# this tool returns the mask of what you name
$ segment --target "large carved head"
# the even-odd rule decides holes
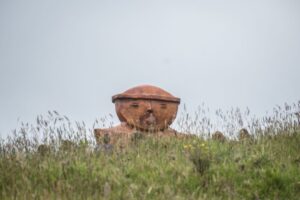
[[[120,94],[113,96],[112,99],[113,103],[115,103],[116,112],[121,122],[125,122],[129,125],[137,129],[148,131],[152,131],[163,130],[169,127],[176,117],[178,106],[180,103],[180,99],[175,97],[169,93],[160,88],[154,86],[146,85],[136,87],[132,88]]]

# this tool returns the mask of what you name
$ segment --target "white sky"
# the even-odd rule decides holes
[[[260,114],[278,104],[300,101],[300,86],[299,82],[300,66],[300,1],[296,0],[205,0],[127,0],[44,0],[0,0],[0,136],[17,126],[17,117],[26,122],[32,122],[38,114],[44,114],[49,110],[56,110],[74,120],[82,120],[90,123],[99,118],[110,113],[115,114],[111,96],[134,86],[147,83],[161,87],[181,98],[191,111],[203,102],[214,108],[226,109],[232,106],[249,107],[252,112]]]

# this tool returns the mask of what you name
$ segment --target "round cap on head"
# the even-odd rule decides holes
[[[158,87],[149,85],[143,85],[135,87],[134,87],[120,94],[115,95],[112,97],[112,101],[113,103],[118,99],[134,99],[153,100],[157,100],[171,102],[180,103],[180,98],[175,97],[166,91]]]

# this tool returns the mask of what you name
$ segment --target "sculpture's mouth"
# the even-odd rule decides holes
[[[150,130],[155,130],[157,122],[155,117],[152,112],[151,113],[147,113],[140,118],[140,122],[144,129],[148,130],[152,131]]]

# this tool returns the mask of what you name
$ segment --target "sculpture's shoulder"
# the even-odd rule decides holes
[[[165,137],[169,137],[182,139],[184,138],[188,138],[192,135],[181,133],[171,128],[168,128],[164,130],[158,131],[153,133],[149,132],[138,131],[136,130],[124,123],[122,123],[119,125],[111,128],[101,129],[94,129],[94,133],[96,140],[98,144],[104,143],[108,142],[106,143],[116,144],[121,142],[127,144],[131,139],[133,134],[139,132],[144,135],[146,136],[155,137],[160,137],[158,138]]]
[[[130,137],[133,132],[131,128],[127,125],[123,123],[122,123],[119,125],[111,128],[101,129],[94,129],[94,133],[96,140],[96,141],[98,144],[104,142],[102,141],[105,137],[109,137],[111,143],[115,143],[116,141],[117,140],[121,138],[126,138]]]

